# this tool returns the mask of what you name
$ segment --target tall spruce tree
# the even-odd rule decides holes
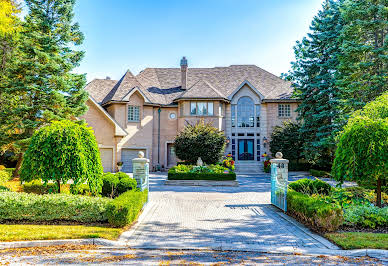
[[[342,43],[339,69],[341,73],[338,84],[342,89],[344,99],[346,99],[344,113],[348,114],[363,107],[368,102],[373,100],[384,92],[388,90],[388,0],[346,0],[343,4],[341,9],[344,22],[344,27],[340,37]]]
[[[75,74],[71,71],[79,65],[84,53],[80,51],[73,50],[74,46],[81,44],[84,38],[77,23],[72,23],[75,0],[25,0],[29,12],[23,23],[14,60],[9,68],[9,75],[8,82],[0,86],[1,92],[12,96],[1,111],[0,116],[2,123],[2,132],[6,133],[1,138],[2,143],[15,143],[22,144],[28,141],[36,129],[49,122],[55,120],[67,119],[81,115],[87,110],[86,104],[87,94],[83,89],[86,81],[85,75]],[[20,152],[18,166],[22,157]]]
[[[342,29],[342,21],[339,6],[342,1],[326,0],[322,8],[314,18],[310,27],[310,33],[301,42],[297,42],[294,50],[296,61],[292,63],[292,70],[288,73],[286,78],[293,81],[296,96],[302,100],[297,110],[300,114],[299,119],[303,122],[300,130],[305,140],[303,151],[304,157],[311,163],[324,168],[329,168],[332,162],[335,150],[334,134],[339,130],[339,126],[336,121],[339,115],[340,96],[339,89],[336,85],[337,68],[339,63],[338,57],[340,50],[340,44],[338,36]]]

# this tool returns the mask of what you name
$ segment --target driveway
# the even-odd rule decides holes
[[[270,204],[270,178],[268,174],[256,175],[238,175],[239,187],[196,187],[168,186],[164,185],[166,175],[156,174],[150,174],[150,201],[139,221],[131,230],[122,235],[121,240],[127,241],[128,245],[133,248],[169,248],[196,249],[267,250],[283,250],[332,249],[339,249],[337,247],[318,235],[313,233],[305,227],[286,215]],[[289,179],[294,180],[301,177],[292,177]]]

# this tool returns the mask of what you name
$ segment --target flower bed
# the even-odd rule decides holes
[[[221,181],[236,180],[236,174],[228,168],[218,165],[199,166],[189,165],[179,165],[169,169],[168,174],[168,180],[208,180]]]

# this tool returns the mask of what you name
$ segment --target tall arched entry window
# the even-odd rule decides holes
[[[255,119],[254,104],[253,100],[249,97],[248,96],[244,96],[239,99],[237,103],[237,126],[240,127],[254,127]]]

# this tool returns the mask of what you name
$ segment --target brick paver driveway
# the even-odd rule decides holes
[[[127,241],[130,247],[139,248],[208,248],[212,249],[234,247],[245,249],[252,247],[273,250],[290,247],[296,250],[309,248],[336,249],[337,247],[286,216],[270,204],[270,175],[249,176],[245,175],[238,175],[239,187],[188,187],[163,185],[166,176],[152,174],[150,180],[150,202],[139,222],[132,230],[124,233],[121,239]]]

